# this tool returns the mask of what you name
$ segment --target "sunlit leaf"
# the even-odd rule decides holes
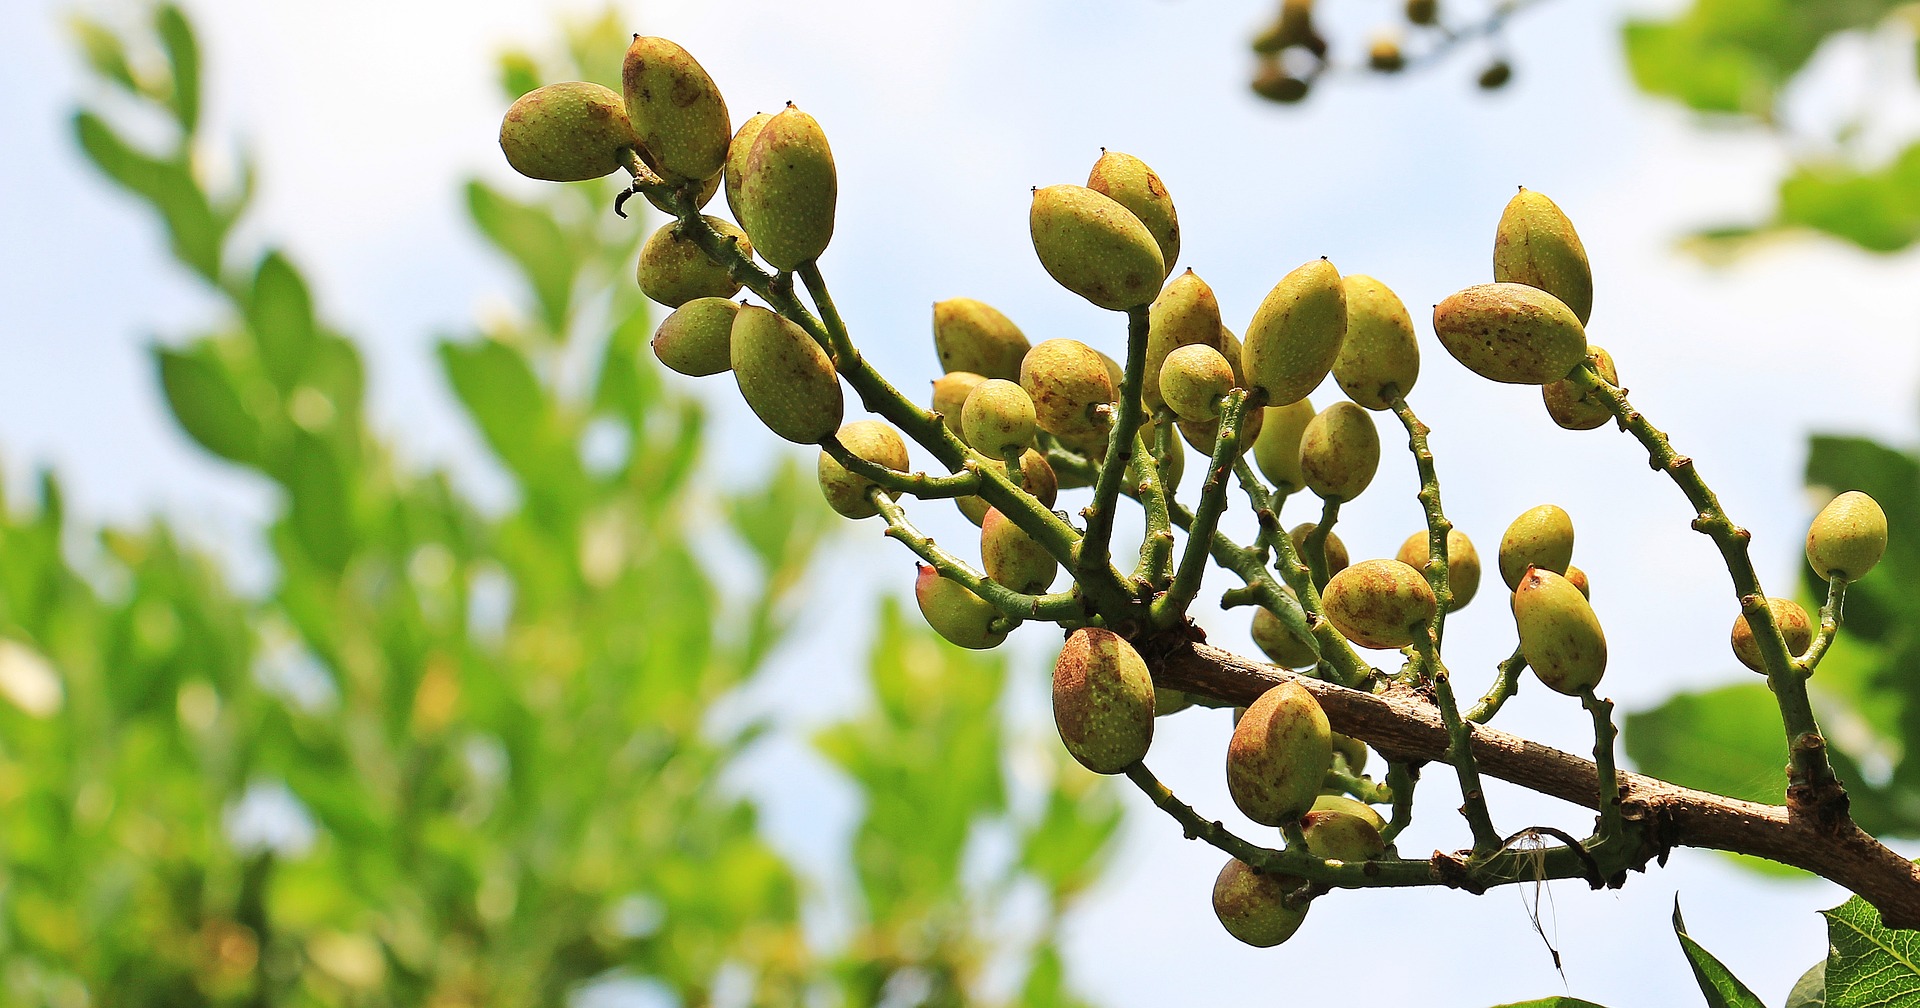
[[[1878,911],[1857,895],[1835,908],[1823,912],[1828,924],[1829,953],[1824,973],[1827,1008],[1871,1008],[1920,1001],[1920,932],[1888,929],[1881,923]]]
[[[1764,1004],[1735,976],[1717,959],[1687,933],[1676,896],[1672,920],[1673,928],[1709,1008],[1765,1008]]]

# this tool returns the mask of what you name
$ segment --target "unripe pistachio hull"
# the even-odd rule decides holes
[[[720,173],[726,157],[731,123],[723,97],[706,71],[679,45],[667,39],[636,35],[627,51],[622,71],[625,110],[652,164],[671,181],[703,180]]]
[[[1773,622],[1781,634],[1791,657],[1803,656],[1811,645],[1813,634],[1812,623],[1806,610],[1792,599],[1776,598],[1767,599]],[[1731,648],[1742,664],[1753,671],[1765,673],[1760,645],[1746,616],[1743,612],[1736,619],[1731,632]]]
[[[504,115],[498,140],[504,156],[517,172],[535,179],[564,182],[599,178],[621,169],[623,151],[637,146],[639,142],[617,94],[601,85],[588,82],[562,82],[544,86],[518,98]]]
[[[1520,650],[1537,677],[1549,688],[1566,695],[1577,695],[1598,685],[1605,670],[1607,655],[1605,639],[1597,617],[1586,598],[1562,576],[1547,570],[1528,569],[1513,596],[1513,611],[1520,641]]]
[[[1447,548],[1448,586],[1451,599],[1448,612],[1456,611],[1465,606],[1474,597],[1482,575],[1482,566],[1477,550],[1468,537],[1457,529],[1450,529],[1447,535]],[[1428,532],[1420,532],[1407,537],[1395,558],[1424,573],[1429,565],[1431,554]]]
[[[898,472],[905,472],[911,463],[903,438],[891,426],[879,420],[859,420],[843,426],[837,433],[840,442],[853,455]],[[870,518],[879,513],[869,495],[875,484],[854,474],[824,450],[820,454],[817,466],[818,480],[829,506],[840,515],[852,519]]]
[[[997,510],[989,509],[982,520],[981,551],[984,570],[991,579],[1017,592],[1037,595],[1046,592],[1056,577],[1058,565],[1054,557],[1037,541]]]
[[[657,230],[642,247],[635,277],[642,291],[651,299],[668,307],[677,308],[699,298],[729,298],[740,290],[740,284],[733,279],[727,266],[713,262],[691,237],[681,237],[679,222],[669,222]],[[750,256],[754,249],[744,234],[730,222],[707,215],[702,219],[720,235],[737,237],[742,252]]]
[[[1419,352],[1411,318],[1401,299],[1386,285],[1371,277],[1355,274],[1341,278],[1347,307],[1346,332],[1332,372],[1345,394],[1357,404],[1370,410],[1390,410],[1393,395],[1404,397],[1412,390],[1419,372]]]
[[[1885,551],[1888,538],[1888,522],[1884,511],[1872,497],[1862,491],[1848,491],[1830,501],[1811,523],[1806,543],[1806,555],[1815,572],[1824,579],[1837,576],[1856,581],[1875,566]]]
[[[921,566],[915,588],[916,600],[925,620],[941,637],[960,647],[972,650],[992,649],[1005,640],[1006,632],[992,628],[1000,613],[993,607],[957,582],[941,576],[934,567]]]
[[[818,258],[825,251],[833,233],[837,199],[837,172],[825,133],[813,117],[789,104],[786,109],[769,119],[756,134],[743,171],[736,215],[761,257],[778,270],[792,270]]]
[[[1158,245],[1146,226],[1126,207],[1104,195],[1082,186],[1057,185],[1035,190],[1030,216],[1030,229],[1034,248],[1044,268],[1058,283],[1101,308],[1119,311],[1150,305],[1167,273]]]
[[[1338,271],[1325,258],[1306,263],[1286,275],[1266,296],[1245,331],[1242,356],[1244,378],[1252,390],[1265,395],[1265,405],[1282,406],[1306,397],[1328,375],[1339,353],[1348,322],[1345,294]]]
[[[1189,345],[1176,348],[1163,362],[1155,383],[1161,388],[1165,403],[1183,420],[1198,422],[1217,419],[1220,414],[1220,399],[1235,386],[1230,364],[1216,349],[1202,345]]]
[[[1162,279],[1174,268],[1180,248],[1180,231],[1175,207],[1167,190],[1157,173],[1137,157],[1115,151],[1104,151],[1090,172],[1087,187],[1114,200],[1132,212],[1152,236],[1159,250],[1163,264]]]
[[[1530,566],[1564,575],[1568,571],[1574,546],[1574,530],[1569,514],[1555,505],[1547,504],[1531,508],[1513,521],[1503,535],[1498,552],[1498,563],[1503,580],[1510,590],[1518,589],[1521,578]]]
[[[1038,427],[1063,438],[1078,439],[1104,435],[1108,423],[1096,415],[1097,407],[1116,401],[1117,393],[1101,355],[1090,346],[1072,339],[1050,339],[1035,346],[1023,359],[1020,371],[1020,385],[1034,404]]]
[[[1493,255],[1495,281],[1521,283],[1547,291],[1565,304],[1583,326],[1589,321],[1593,297],[1593,280],[1586,252],[1569,219],[1552,200],[1543,195],[1523,188],[1506,206],[1496,231]]]
[[[1056,664],[1053,680],[1053,703],[1056,725],[1066,749],[1084,766],[1099,774],[1117,773],[1143,758],[1151,743],[1154,721],[1154,684],[1143,660],[1123,637],[1101,628],[1080,628],[1069,637]]]
[[[1348,501],[1356,498],[1370,483],[1376,472],[1380,458],[1380,440],[1372,419],[1364,409],[1352,402],[1336,402],[1315,416],[1306,426],[1301,439],[1301,466],[1308,488],[1324,500]]]
[[[1013,322],[992,306],[970,298],[952,298],[933,305],[933,330],[936,352],[943,370],[979,373],[985,377],[1018,381],[1021,361],[1031,348],[1030,342]]]
[[[1209,285],[1190,269],[1166,285],[1149,309],[1149,335],[1142,391],[1143,403],[1150,414],[1166,404],[1159,385],[1159,377],[1166,358],[1179,346],[1204,345],[1223,351],[1224,328],[1217,299]],[[1230,358],[1230,365],[1238,362]]]
[[[1381,856],[1385,851],[1385,845],[1378,828],[1365,818],[1343,811],[1308,811],[1303,818],[1303,830],[1309,851],[1321,858],[1346,862],[1364,862]]]
[[[1274,484],[1277,493],[1284,495],[1306,488],[1305,476],[1301,468],[1301,442],[1306,426],[1317,415],[1310,401],[1303,398],[1288,405],[1263,407],[1264,424],[1253,449],[1255,461],[1262,474]]]
[[[651,344],[656,357],[666,366],[683,375],[702,377],[726,371],[730,368],[731,329],[739,306],[725,297],[706,297],[688,301],[674,311],[661,323]]]
[[[767,309],[745,305],[738,311],[730,337],[730,360],[741,394],[762,422],[782,438],[802,444],[816,444],[835,432],[841,423],[844,405],[843,394],[831,359],[804,330]]]
[[[1367,560],[1353,565],[1332,576],[1321,596],[1326,616],[1342,634],[1359,646],[1377,649],[1403,648],[1424,636],[1436,610],[1436,600],[1423,574],[1398,560]]]
[[[1562,379],[1586,356],[1585,330],[1571,310],[1547,292],[1519,283],[1492,283],[1466,288],[1444,299],[1434,310],[1433,323],[1436,335],[1452,356],[1472,371],[1492,381],[1513,384],[1544,384]]]
[[[1312,806],[1332,760],[1331,730],[1322,707],[1303,686],[1285,681],[1269,689],[1250,706],[1235,727],[1227,755],[1227,782],[1232,799],[1245,815],[1262,825],[1279,826],[1296,820]]]
[[[1314,642],[1295,633],[1271,610],[1256,607],[1252,620],[1251,635],[1255,643],[1269,659],[1279,666],[1295,669],[1307,668],[1317,664],[1319,659],[1317,648]]]
[[[1212,893],[1212,901],[1217,917],[1225,929],[1235,938],[1254,947],[1272,947],[1281,944],[1298,931],[1307,912],[1304,907],[1297,909],[1286,906],[1284,900],[1289,893],[1300,888],[1305,881],[1291,876],[1262,874],[1236,859],[1228,862],[1216,879]]]
[[[1552,420],[1560,427],[1571,430],[1587,430],[1603,426],[1613,419],[1613,414],[1603,399],[1595,393],[1577,391],[1570,380],[1562,379],[1542,386],[1543,402]],[[1618,376],[1615,364],[1609,353],[1600,347],[1589,345],[1587,356],[1601,378],[1611,385],[1618,385]]]

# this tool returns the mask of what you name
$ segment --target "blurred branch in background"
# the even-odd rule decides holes
[[[200,131],[201,53],[185,15],[168,5],[131,31],[74,20],[101,99],[73,118],[86,157],[162,222],[178,262],[225,303],[216,323],[153,348],[157,376],[178,426],[201,447],[279,489],[282,506],[264,536],[276,575],[259,598],[229,588],[217,566],[162,523],[85,537],[64,528],[57,480],[0,507],[0,847],[0,985],[10,1003],[221,1005],[563,1004],[596,984],[640,984],[671,992],[676,1002],[873,1004],[888,990],[923,985],[939,1004],[992,1000],[989,963],[1022,978],[1021,1004],[1070,1004],[1054,943],[1062,912],[1099,872],[1119,817],[1105,786],[1062,772],[1052,747],[1013,803],[999,711],[1006,678],[1000,661],[960,654],[885,608],[869,671],[878,706],[824,732],[819,744],[866,800],[852,851],[864,912],[845,947],[824,948],[799,923],[809,886],[721,777],[765,733],[794,727],[763,720],[716,732],[713,705],[762,675],[790,632],[828,522],[810,476],[786,463],[761,486],[720,490],[701,481],[702,411],[661,384],[645,345],[650,315],[631,278],[639,231],[613,226],[610,183],[549,189],[530,203],[475,180],[465,191],[473,222],[525,282],[524,310],[438,347],[446,378],[514,492],[503,510],[471,502],[445,471],[410,472],[365,417],[362,356],[333,328],[292,255],[236,241],[255,181],[244,152],[229,189],[207,185],[217,146]],[[570,29],[562,58],[505,57],[502,80],[509,99],[554,77],[614,81],[628,26],[608,17]],[[970,844],[990,830],[1012,831],[1016,852],[985,881],[960,877]],[[1040,892],[1038,919],[1012,929],[1003,906],[1015,889]],[[564,361],[594,363],[584,387],[558,380]]]

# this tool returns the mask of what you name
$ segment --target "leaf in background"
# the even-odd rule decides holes
[[[247,321],[267,375],[283,393],[292,389],[312,352],[316,334],[316,329],[311,296],[303,278],[284,255],[276,250],[263,256],[257,269],[246,308]]]
[[[509,103],[540,87],[540,75],[538,66],[530,55],[520,50],[512,50],[501,55],[499,65],[501,89]]]
[[[1655,709],[1628,714],[1622,732],[1627,754],[1638,770],[1679,784],[1741,799],[1776,804],[1785,799],[1785,737],[1778,728],[1779,711],[1771,693],[1760,681],[1693,693],[1677,694]]]
[[[69,27],[81,47],[82,53],[92,71],[97,75],[135,93],[140,93],[140,88],[129,65],[123,41],[116,34],[95,20],[76,14],[68,18]]]
[[[1598,1004],[1581,999],[1563,996],[1499,1005],[1493,1008],[1604,1008]]]
[[[150,204],[161,213],[167,225],[175,256],[209,283],[219,282],[221,251],[227,226],[217,217],[183,160],[163,160],[139,151],[93,112],[81,111],[73,119],[78,142],[89,159],[118,184]]]
[[[1066,983],[1064,962],[1057,946],[1049,942],[1035,948],[1032,953],[1032,961],[1025,980],[1018,1003],[1025,1008],[1081,1008],[1087,1003],[1073,996]]]
[[[1681,914],[1679,902],[1676,896],[1672,918],[1673,928],[1692,969],[1709,1008],[1765,1008],[1764,1004],[1716,958],[1688,935]]]
[[[1021,842],[1019,865],[1046,885],[1058,901],[1079,893],[1099,877],[1124,814],[1113,790],[1104,779],[1085,773],[1061,757],[1057,748],[1049,747],[1054,776],[1041,817],[1028,828]]]
[[[159,347],[153,348],[162,388],[174,418],[192,439],[214,454],[239,464],[257,468],[263,464],[260,424],[247,409],[239,393],[235,380],[210,341],[201,341],[183,349]]]
[[[540,318],[549,332],[557,337],[565,334],[570,313],[572,287],[579,268],[579,261],[561,226],[548,211],[536,205],[519,203],[476,180],[467,184],[468,208],[473,221],[486,237],[517,265],[532,290],[540,309]]]
[[[1887,514],[1890,534],[1886,554],[1873,571],[1849,588],[1846,614],[1849,631],[1870,640],[1885,640],[1896,626],[1912,626],[1920,617],[1920,594],[1913,590],[1920,585],[1920,461],[1910,454],[1866,438],[1824,435],[1811,438],[1804,478],[1807,485],[1836,493],[1858,489],[1871,495]],[[1813,585],[1809,569],[1809,590],[1816,598],[1825,599],[1826,585]]]
[[[183,132],[191,136],[197,130],[200,108],[200,62],[198,46],[189,22],[178,7],[169,4],[159,8],[155,16],[155,29],[170,65],[173,86],[169,104]]]
[[[1697,0],[1677,17],[1665,21],[1629,20],[1623,31],[1630,70],[1641,90],[1675,99],[1699,111],[1769,116],[1778,93],[1834,33],[1871,26],[1899,4],[1893,0],[1806,3],[1801,0]]]
[[[1827,961],[1821,960],[1813,965],[1795,984],[1789,993],[1783,1008],[1825,1008],[1827,1003],[1825,975]]]
[[[445,373],[453,389],[491,449],[508,468],[518,474],[538,473],[541,463],[539,456],[547,410],[544,392],[527,359],[515,349],[496,340],[486,339],[470,342],[441,342],[439,351]]]
[[[1829,956],[1825,964],[1826,1008],[1873,1008],[1920,1003],[1920,932],[1888,930],[1881,922],[1877,910],[1857,895],[1836,908],[1822,912],[1828,923]]]
[[[1920,239],[1920,144],[1913,144],[1884,167],[1862,170],[1846,164],[1801,164],[1781,182],[1778,225],[1814,228],[1874,252],[1898,252]]]
[[[343,569],[355,550],[356,538],[352,509],[352,488],[347,481],[347,475],[327,443],[309,432],[300,429],[294,435],[282,480],[289,496],[288,518],[305,553],[324,569],[336,573]]]

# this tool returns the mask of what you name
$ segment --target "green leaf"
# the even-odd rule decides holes
[[[1813,228],[1872,251],[1887,253],[1900,251],[1920,239],[1920,142],[1907,147],[1891,162],[1879,168],[1862,170],[1843,163],[1802,164],[1781,181],[1778,220],[1780,226]]]
[[[213,343],[203,341],[183,349],[154,347],[154,354],[163,391],[174,418],[192,439],[213,453],[234,463],[257,468],[262,464],[262,433],[259,423],[243,401],[233,375],[220,360]]]
[[[96,114],[84,110],[74,117],[75,136],[86,156],[116,183],[153,206],[162,216],[169,232],[174,255],[203,279],[218,283],[222,249],[228,225],[212,209],[206,196],[192,176],[185,155],[167,161],[139,151]]]
[[[1822,912],[1828,923],[1829,956],[1825,964],[1826,1008],[1873,1008],[1920,1003],[1920,932],[1891,930],[1882,925],[1878,911],[1857,895],[1836,908]]]
[[[311,296],[303,278],[284,255],[276,250],[263,256],[256,272],[246,310],[248,324],[266,373],[283,393],[292,389],[313,350],[316,329]]]
[[[176,6],[169,4],[159,8],[155,15],[155,28],[170,66],[173,86],[169,104],[182,131],[190,135],[196,131],[199,119],[201,86],[199,49],[190,24],[182,11]]]
[[[442,364],[454,391],[474,421],[488,445],[508,468],[519,474],[538,472],[547,409],[542,388],[529,362],[520,352],[498,341],[485,339],[468,343],[442,342],[439,347]]]
[[[1826,969],[1826,960],[1821,960],[1813,965],[1795,984],[1788,996],[1784,1008],[1825,1008],[1827,1003],[1825,975]]]
[[[1497,1006],[1493,1008],[1604,1008],[1598,1004],[1581,999],[1563,996],[1512,1003]]]
[[[501,54],[499,66],[501,88],[507,99],[513,101],[540,87],[539,70],[532,57],[522,50],[513,50]]]
[[[552,215],[536,205],[519,203],[476,180],[466,186],[470,216],[486,237],[518,266],[532,290],[540,308],[540,318],[551,333],[557,336],[564,334],[570,314],[572,288],[580,263],[562,228]]]
[[[1783,800],[1786,786],[1784,737],[1778,729],[1778,709],[1768,688],[1758,681],[1694,693],[1677,694],[1653,710],[1630,713],[1624,721],[1622,736],[1628,756],[1640,771],[1686,786],[1746,800],[1777,804]]]
[[[122,40],[113,32],[95,20],[79,15],[69,17],[69,26],[80,46],[84,57],[95,74],[132,92],[138,93],[140,88],[133,75]]]
[[[1765,1008],[1764,1004],[1748,988],[1711,954],[1687,934],[1677,896],[1672,917],[1673,928],[1692,969],[1709,1008]]]
[[[354,550],[356,538],[351,504],[352,490],[342,466],[326,442],[303,430],[298,430],[293,439],[283,478],[290,502],[288,518],[304,552],[323,568],[336,574],[343,569]]]

